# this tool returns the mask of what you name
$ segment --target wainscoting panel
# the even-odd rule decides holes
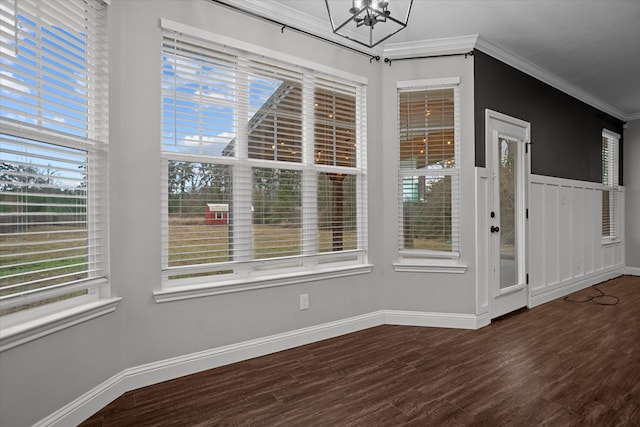
[[[529,222],[530,250],[529,254],[530,296],[530,305],[535,306],[607,279],[624,274],[624,232],[619,242],[603,244],[601,233],[601,209],[602,185],[595,183],[585,182],[535,175],[530,176]],[[624,190],[620,194],[621,205],[620,210],[622,216],[624,211]],[[624,217],[620,218],[621,230],[624,230]]]

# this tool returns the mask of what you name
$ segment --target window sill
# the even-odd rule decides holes
[[[73,307],[45,316],[4,328],[0,332],[0,352],[7,350],[72,326],[98,317],[115,311],[118,304],[122,298],[101,299]]]
[[[414,260],[410,261],[404,260],[406,261],[400,261],[393,264],[394,271],[399,272],[439,273],[454,274],[461,274],[465,273],[467,269],[467,265],[456,263],[458,262],[448,262],[441,260],[431,260],[419,262]]]
[[[621,243],[621,240],[618,238],[603,238],[601,242],[601,246],[604,247],[612,246],[617,245]]]
[[[154,291],[153,294],[156,303],[160,303],[195,298],[259,289],[316,281],[370,273],[373,269],[373,264],[359,264],[337,268],[330,268],[308,272],[272,275],[250,279],[239,279],[220,282],[193,285],[170,288]]]

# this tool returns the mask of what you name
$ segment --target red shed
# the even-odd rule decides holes
[[[229,222],[229,204],[223,204],[207,203],[205,207],[205,223],[208,225],[227,225]]]

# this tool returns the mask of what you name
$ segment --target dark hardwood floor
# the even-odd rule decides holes
[[[625,276],[597,285],[605,292],[620,297],[617,306],[566,302],[562,299],[508,315],[477,331],[385,325],[172,380],[126,393],[83,423],[84,427],[107,426],[207,426],[214,425],[297,426],[578,426],[640,426],[640,277]],[[572,300],[599,294],[595,289],[589,288],[571,295]]]

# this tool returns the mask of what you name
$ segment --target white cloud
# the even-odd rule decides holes
[[[27,94],[31,93],[30,89],[26,86],[19,83],[13,74],[7,71],[0,70],[0,85],[3,89],[8,88],[14,91],[21,92]]]
[[[183,145],[189,147],[209,146],[214,145],[226,145],[235,138],[235,134],[227,132],[223,132],[215,136],[211,136],[189,135],[183,138]]]
[[[197,89],[194,93],[195,98],[196,97],[201,97],[222,100],[231,101],[234,99],[232,95],[223,93],[214,92],[208,91],[210,92],[203,92]]]

